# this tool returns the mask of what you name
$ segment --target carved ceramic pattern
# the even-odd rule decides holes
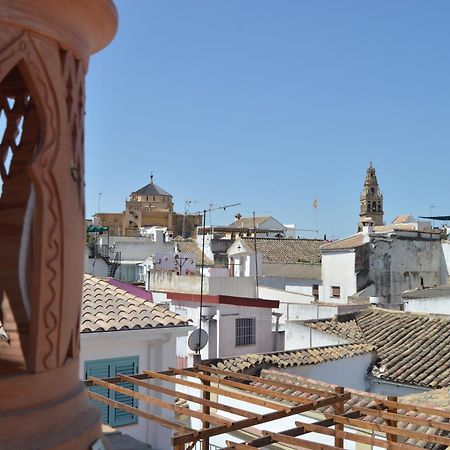
[[[33,292],[31,309],[32,313],[42,317],[44,340],[34,337],[30,345],[38,343],[44,347],[39,349],[42,359],[33,363],[33,368],[37,370],[57,367],[56,354],[56,344],[58,340],[58,331],[57,327],[60,310],[57,299],[61,297],[60,276],[58,279],[58,271],[61,267],[61,228],[59,218],[61,214],[57,184],[53,174],[53,168],[57,154],[56,136],[57,132],[57,116],[53,89],[51,92],[51,79],[45,68],[45,64],[30,36],[26,32],[13,41],[0,55],[0,79],[4,78],[19,63],[27,66],[33,82],[34,93],[39,92],[40,106],[45,118],[42,124],[43,137],[42,144],[37,147],[33,160],[29,165],[28,172],[35,185],[39,187],[41,203],[37,201],[34,217],[39,244],[43,250],[44,261],[36,261],[33,265],[33,273],[27,275],[34,278],[38,277],[41,283],[49,288],[50,295],[43,296],[41,292]]]
[[[61,74],[67,90],[66,95],[67,116],[72,138],[72,159],[71,172],[72,178],[78,183],[78,196],[80,208],[84,218],[84,164],[83,157],[84,153],[83,149],[84,145],[84,83],[85,75],[83,63],[78,59],[74,55],[70,50],[60,49]]]
[[[39,54],[37,47],[30,37],[35,54],[38,58],[30,58],[30,63],[36,76],[36,81],[40,86],[36,86],[42,97],[42,104],[45,111],[46,120],[45,127],[45,144],[35,159],[39,169],[39,175],[46,193],[44,197],[47,202],[43,209],[47,223],[48,231],[42,234],[49,250],[45,264],[47,271],[46,282],[52,293],[43,305],[43,317],[45,329],[45,337],[46,347],[42,363],[46,370],[60,365],[57,359],[57,346],[60,336],[58,325],[61,312],[62,290],[60,284],[63,277],[58,277],[58,273],[61,269],[62,249],[60,243],[62,241],[61,218],[62,210],[57,183],[54,177],[53,170],[57,156],[57,150],[56,135],[60,125],[57,121],[58,116],[53,98],[55,94],[50,75],[47,71],[43,59]]]

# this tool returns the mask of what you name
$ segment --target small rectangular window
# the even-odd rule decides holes
[[[317,284],[313,284],[312,289],[312,294],[315,302],[319,300],[319,286]]]
[[[340,287],[338,286],[333,286],[331,287],[332,293],[332,298],[340,298]]]
[[[236,325],[235,335],[236,337],[236,346],[254,345],[256,342],[256,318],[237,318],[235,323]]]

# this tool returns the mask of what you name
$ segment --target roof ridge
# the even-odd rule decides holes
[[[365,313],[377,312],[386,313],[394,315],[402,315],[405,317],[425,317],[431,320],[441,320],[446,322],[450,322],[450,316],[446,317],[441,315],[427,312],[419,312],[409,311],[393,310],[388,308],[378,307],[374,308],[372,307],[365,310],[357,312],[357,318]]]

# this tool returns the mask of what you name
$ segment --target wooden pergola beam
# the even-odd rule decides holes
[[[279,411],[285,411],[288,407],[281,405],[277,403],[261,399],[248,395],[218,388],[211,386],[206,386],[200,383],[196,383],[170,376],[151,371],[144,371],[153,378],[157,378],[171,383],[184,385],[202,391],[206,391],[243,401]]]
[[[385,440],[369,436],[359,435],[358,434],[325,427],[319,425],[296,421],[296,425],[308,432],[313,432],[335,437],[338,436],[343,440],[348,440],[354,442],[390,449],[409,450],[417,449],[417,447],[405,444],[401,444],[391,443]]]
[[[448,411],[422,406],[409,404],[400,402],[396,402],[388,400],[382,399],[384,400],[375,400],[376,404],[383,408],[397,408],[397,410],[402,410],[414,412],[423,413],[428,415],[442,417],[450,420],[450,411]]]
[[[278,411],[271,412],[263,415],[261,419],[257,418],[258,417],[245,419],[235,422],[229,426],[219,426],[207,429],[203,429],[197,432],[173,437],[172,440],[173,445],[182,444],[191,442],[195,439],[203,439],[207,437],[215,436],[224,433],[247,428],[259,424],[268,422],[292,415],[314,410],[325,406],[329,406],[334,404],[342,399],[348,400],[351,394],[347,393],[342,396],[336,396],[324,399],[313,401],[309,404],[304,404],[292,407],[288,410]]]
[[[247,443],[255,447],[259,448],[267,446],[273,443],[275,443],[270,436],[265,436],[252,440]],[[296,427],[294,428],[288,429],[280,432],[279,434],[281,434],[293,437],[303,435],[308,432],[302,428]],[[335,422],[331,419],[326,419],[319,421],[313,423],[319,426],[326,427],[333,426]],[[356,418],[361,416],[361,414],[356,412],[349,412],[344,415],[344,417]]]
[[[369,407],[362,407],[352,406],[351,410],[359,412],[367,416],[380,417],[384,419],[388,419],[396,421],[399,423],[411,423],[424,426],[428,426],[437,429],[445,430],[446,431],[450,431],[450,423],[443,422],[439,422],[431,419],[421,418],[413,416],[397,413],[393,413],[386,411],[377,409],[373,409]]]
[[[257,448],[252,446],[245,443],[238,443],[228,440],[226,440],[227,449],[240,450],[257,450]]]
[[[386,425],[378,424],[357,419],[352,419],[330,414],[325,414],[325,417],[333,419],[337,423],[352,426],[358,428],[368,429],[381,432],[387,435],[402,436],[404,437],[422,441],[450,446],[450,438],[442,436],[436,436],[421,432],[403,429]]]
[[[168,395],[176,398],[178,397],[201,405],[205,405],[216,409],[225,411],[229,413],[244,417],[254,417],[255,414],[243,409],[235,407],[205,399],[182,392],[151,384],[143,380],[138,380],[129,376],[120,375],[121,380],[127,382],[134,384],[143,388]]]
[[[148,375],[144,373],[139,374],[131,375],[131,377],[137,380],[145,380],[150,379]],[[114,376],[116,377],[111,377],[105,378],[102,380],[115,384],[121,382],[120,376]],[[90,387],[94,384],[92,382],[88,380],[84,380],[84,383],[85,387]],[[159,372],[159,373],[167,375],[171,375],[172,373],[171,371],[167,370],[168,371],[163,371]],[[187,369],[185,370],[189,370],[191,369]]]
[[[265,396],[268,396],[291,403],[309,403],[309,400],[299,397],[294,397],[291,395],[276,392],[269,389],[257,387],[252,385],[246,384],[236,381],[229,380],[217,377],[207,375],[200,373],[190,373],[181,369],[171,369],[175,373],[179,375],[194,377],[206,382],[213,383],[217,385],[222,385],[235,388],[249,392],[254,393]]]
[[[246,381],[257,382],[287,389],[292,389],[293,391],[314,394],[316,394],[322,397],[329,397],[334,395],[333,392],[292,384],[249,375],[241,373],[235,373],[203,365],[199,365],[198,368],[201,370],[205,371],[219,375],[227,376],[241,379]]]
[[[98,394],[91,391],[87,391],[87,395],[92,399],[100,402],[105,403],[115,408],[120,409],[133,414],[155,422],[167,428],[175,430],[179,432],[186,433],[195,433],[195,430],[189,428],[182,425],[154,415],[145,411],[139,409],[111,399],[102,396]]]
[[[275,433],[267,431],[263,431],[263,434],[272,438],[274,442],[278,442],[287,444],[303,449],[305,448],[313,450],[342,450],[342,447],[338,447],[325,444],[321,443],[318,443],[294,437],[289,436],[279,433]]]
[[[205,423],[210,423],[218,425],[225,425],[233,423],[229,420],[224,418],[219,418],[194,411],[188,408],[184,408],[157,398],[152,397],[111,383],[106,382],[100,379],[93,377],[88,378],[95,384],[125,395],[132,397],[149,404],[156,405],[167,410],[173,411],[177,413],[196,418]]]

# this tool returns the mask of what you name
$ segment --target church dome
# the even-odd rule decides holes
[[[143,187],[136,191],[131,193],[131,195],[148,196],[167,196],[172,197],[172,195],[157,185],[153,182],[153,176],[151,176],[151,182]]]

